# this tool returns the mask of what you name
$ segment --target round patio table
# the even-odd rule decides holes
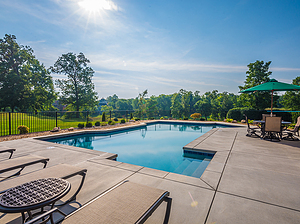
[[[45,212],[44,207],[47,206],[51,206],[51,210],[54,206],[55,202],[65,196],[70,190],[71,186],[69,182],[63,179],[59,178],[46,178],[42,179],[39,179],[11,188],[3,193],[0,197],[0,211],[4,213],[21,213],[23,223],[31,219],[35,216]],[[54,224],[52,215],[50,215],[46,221],[50,220]],[[41,211],[34,213],[31,211],[36,209],[41,209]],[[26,212],[29,215],[26,219]]]

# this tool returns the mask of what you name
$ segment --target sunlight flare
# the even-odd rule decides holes
[[[102,10],[115,10],[119,9],[117,7],[112,1],[108,0],[81,0],[83,1],[79,1],[78,4],[81,8],[89,12],[96,12]]]

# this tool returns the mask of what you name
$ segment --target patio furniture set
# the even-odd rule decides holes
[[[9,159],[0,160],[0,174],[10,171],[17,171],[4,178],[0,182],[0,212],[5,213],[22,213],[22,223],[47,223],[45,222],[55,223],[53,216],[54,213],[59,213],[64,217],[56,222],[69,223],[144,223],[164,200],[168,203],[164,219],[164,223],[168,223],[171,205],[171,199],[168,191],[154,188],[127,181],[123,181],[86,204],[72,213],[67,215],[58,208],[75,200],[77,195],[81,190],[88,170],[67,164],[60,164],[45,168],[50,158],[35,156],[23,156],[15,158],[11,158],[15,149],[0,147],[0,154],[10,153]],[[77,175],[81,175],[81,182],[75,192],[71,196],[67,196],[72,186],[68,179]],[[25,174],[21,174],[25,167],[40,163],[44,164],[42,169]],[[64,202],[58,203],[64,197],[68,198]]]
[[[284,139],[287,140],[300,140],[299,135],[300,117],[298,117],[297,122],[294,129],[292,130],[287,129],[287,125],[291,124],[291,122],[284,121],[283,122],[282,117],[277,117],[277,116],[273,114],[272,116],[269,114],[263,114],[262,116],[262,120],[254,120],[253,123],[257,126],[251,126],[248,121],[248,117],[245,115],[247,126],[247,136],[251,137],[252,136],[261,137],[259,138],[270,140],[274,140],[274,139],[279,141]]]

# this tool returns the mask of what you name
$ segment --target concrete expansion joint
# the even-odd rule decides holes
[[[219,193],[220,193],[236,197],[245,199],[261,203],[269,205],[278,207],[294,211],[299,212],[300,212],[300,210],[298,209],[296,209],[280,205],[264,201],[260,200],[247,197],[234,194],[226,192],[220,191],[216,191]]]

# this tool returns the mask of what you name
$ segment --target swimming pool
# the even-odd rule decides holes
[[[96,150],[118,154],[117,160],[121,162],[127,163],[180,174],[196,177],[200,177],[215,154],[209,153],[189,151],[183,150],[183,146],[194,140],[210,130],[217,127],[227,127],[222,125],[202,125],[182,123],[181,124],[173,123],[163,124],[165,123],[153,123],[146,126],[134,129],[97,134],[83,134],[67,137],[46,140],[52,142]]]

